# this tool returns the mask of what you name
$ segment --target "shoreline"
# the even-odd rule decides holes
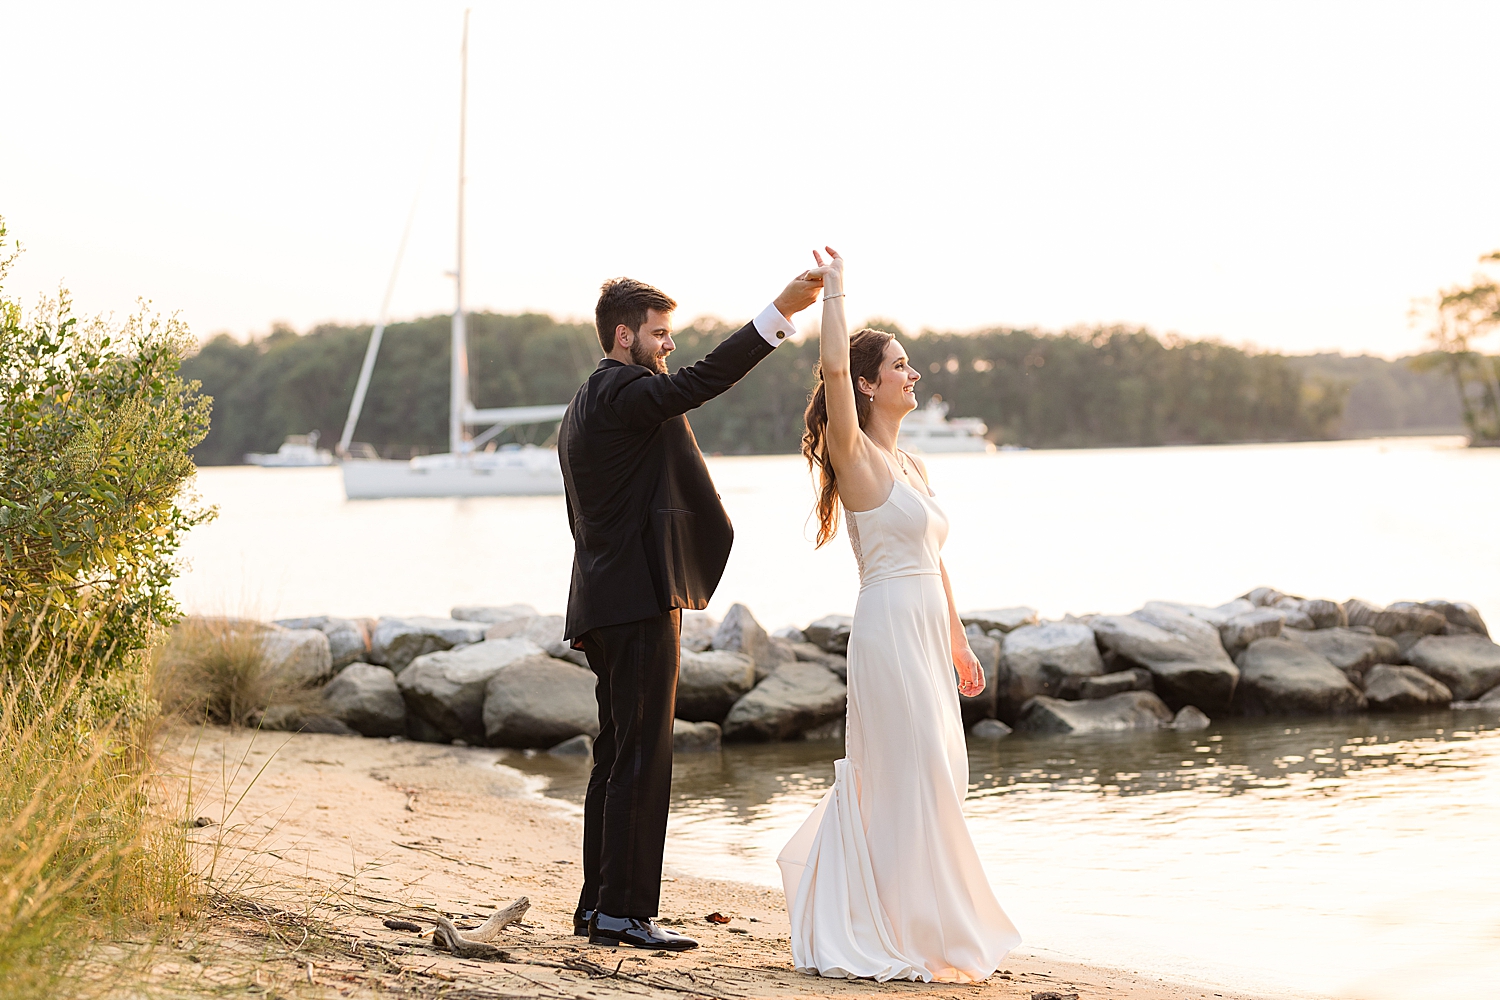
[[[213,821],[191,836],[202,861],[216,857],[213,889],[332,924],[370,947],[407,955],[364,964],[339,956],[263,955],[253,972],[256,981],[336,986],[345,996],[375,996],[396,978],[434,996],[460,982],[513,995],[570,995],[586,984],[589,996],[870,996],[911,989],[933,997],[1029,997],[1049,990],[1081,999],[1172,1000],[1206,997],[1246,1000],[1264,995],[1058,959],[1021,946],[986,983],[975,985],[887,983],[817,979],[792,970],[784,902],[780,891],[746,883],[678,874],[663,882],[662,918],[701,940],[701,948],[679,955],[596,948],[571,935],[571,915],[576,902],[581,824],[575,807],[542,794],[534,779],[500,763],[494,750],[310,734],[266,733],[206,726],[170,730],[163,762],[170,777],[193,782],[192,815]],[[522,928],[508,928],[497,943],[510,952],[510,963],[464,961],[411,943],[416,935],[385,929],[383,918],[445,913],[454,919],[482,917],[522,895],[532,902]],[[195,943],[196,960],[158,962],[153,974],[163,982],[186,987],[192,978],[224,985],[249,976],[243,925],[210,918]],[[552,966],[577,958],[633,972],[635,980],[607,980]],[[732,918],[722,927],[703,920],[715,910]]]

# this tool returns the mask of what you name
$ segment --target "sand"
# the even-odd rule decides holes
[[[537,795],[530,778],[500,765],[495,750],[307,734],[253,733],[210,727],[175,731],[165,761],[180,796],[191,790],[190,815],[207,823],[191,835],[214,892],[201,920],[162,950],[152,977],[168,994],[197,995],[247,987],[264,996],[621,997],[855,997],[912,993],[934,998],[1033,998],[1048,992],[1091,998],[1246,998],[1247,994],[1111,969],[1061,963],[1021,947],[987,983],[966,986],[830,980],[798,974],[791,966],[784,901],[779,891],[728,881],[678,877],[663,884],[662,920],[699,939],[701,948],[680,954],[594,947],[570,932],[580,881],[581,822],[576,808]],[[495,941],[506,953],[501,961],[461,960],[433,947],[428,937],[384,927],[385,918],[412,919],[430,930],[437,912],[469,926],[523,895],[532,905],[521,925],[512,925]],[[727,925],[707,922],[710,912],[730,917]]]

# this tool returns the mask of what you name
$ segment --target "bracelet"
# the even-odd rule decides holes
[[[830,299],[844,297],[845,293],[841,292],[833,295],[824,295],[822,300],[826,301]]]

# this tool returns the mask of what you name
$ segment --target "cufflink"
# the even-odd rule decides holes
[[[785,331],[778,330],[776,335],[778,340],[783,339],[786,337]]]

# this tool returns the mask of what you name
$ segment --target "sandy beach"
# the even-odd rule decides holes
[[[780,892],[732,881],[677,877],[664,883],[662,918],[701,940],[700,949],[677,955],[592,947],[570,933],[579,882],[580,819],[572,807],[537,795],[525,775],[498,764],[496,750],[306,734],[258,733],[207,727],[175,730],[164,761],[200,823],[192,836],[215,891],[203,919],[166,949],[152,969],[152,980],[172,994],[193,995],[242,986],[281,996],[587,997],[646,996],[762,997],[801,996],[858,997],[912,992],[931,997],[1098,998],[1230,998],[1251,996],[1226,989],[1053,960],[1022,946],[988,982],[975,986],[810,979],[791,968],[785,907]],[[464,961],[431,946],[429,936],[388,929],[386,919],[408,919],[431,929],[436,913],[470,927],[520,896],[531,902],[523,922],[501,933],[502,960]],[[714,912],[730,919],[721,925],[705,919]]]

